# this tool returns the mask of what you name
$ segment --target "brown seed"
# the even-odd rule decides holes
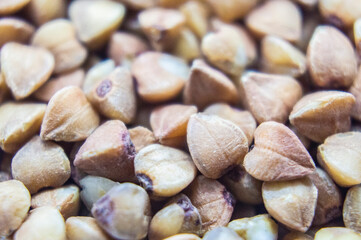
[[[18,11],[28,4],[31,1],[29,0],[2,0],[0,4],[0,15],[9,15],[14,13]]]
[[[203,175],[209,178],[215,179],[219,178],[236,165],[241,164],[245,155],[248,151],[248,141],[246,136],[240,128],[231,122],[214,115],[200,114],[192,115],[189,121],[187,131],[187,141],[190,153],[196,166]]]
[[[65,73],[53,78],[48,81],[37,90],[33,95],[36,99],[44,102],[48,102],[56,92],[65,87],[72,86],[74,86],[81,87],[83,83],[84,79],[84,71],[83,69],[80,69]]]
[[[85,240],[83,239],[92,240],[111,240],[112,238],[105,233],[97,223],[95,219],[91,217],[85,217],[77,216],[75,217],[71,217],[66,220],[66,231],[68,240]]]
[[[72,23],[68,20],[62,19],[59,19],[48,22],[37,29],[32,39],[32,45],[45,48],[49,50],[54,56],[55,60],[55,64],[54,73],[58,74],[61,73],[76,69],[83,64],[87,56],[87,52],[86,48],[82,46],[76,37],[76,33],[75,28]]]
[[[252,8],[256,6],[259,1],[260,0],[227,0],[223,1],[213,0],[206,0],[206,1],[219,18],[224,21],[229,22],[239,19],[240,19],[246,15]]]
[[[291,232],[285,235],[282,240],[313,240],[313,236],[312,238],[311,236],[304,233],[299,233],[301,232],[292,231],[294,232]]]
[[[285,123],[293,107],[302,95],[302,87],[294,78],[287,76],[262,73],[249,71],[242,75],[239,82],[239,86],[242,103],[254,116],[258,123],[269,121],[276,121],[281,123]]]
[[[23,182],[32,194],[37,192],[44,187],[60,187],[70,178],[70,163],[63,149],[58,145],[52,142],[46,141],[42,141],[39,136],[34,136],[31,140],[22,147],[16,154],[12,160],[12,174],[15,179]]]
[[[181,32],[179,37],[178,38],[172,51],[173,54],[183,59],[188,62],[189,62],[194,59],[201,57],[200,45],[196,36],[190,29],[186,28],[184,28]]]
[[[361,196],[361,185],[356,185],[348,190],[343,207],[343,220],[345,224],[345,226],[358,232],[361,232],[361,206],[360,202]]]
[[[201,216],[202,220],[202,229],[203,233],[220,226],[224,226],[228,223],[231,218],[233,212],[235,201],[233,197],[222,184],[220,184],[217,180],[209,179],[201,175],[200,174],[186,190],[185,192],[193,204],[198,210]]]
[[[79,210],[80,205],[79,192],[79,188],[74,185],[67,185],[69,186],[60,187],[55,189],[47,190],[42,191],[32,196],[31,202],[31,206],[33,209],[38,208],[44,206],[50,206],[54,207],[59,210],[65,219],[69,218],[69,217],[77,215]]]
[[[299,40],[301,36],[302,24],[302,16],[300,10],[296,5],[289,1],[283,0],[277,0],[273,1],[268,1],[264,3],[255,9],[247,16],[246,20],[246,24],[249,29],[258,37],[262,37],[269,34],[278,36],[292,42],[295,42]]]
[[[307,175],[311,173],[315,170],[315,166],[311,157],[297,136],[288,128],[284,125],[276,122],[266,122],[259,125],[255,132],[255,141],[254,148],[245,156],[244,163],[244,167],[249,174],[258,179],[264,181],[280,181],[296,179]]]
[[[312,77],[313,83],[316,87],[333,88],[350,87],[357,73],[357,61],[354,49],[349,39],[340,31],[337,28],[329,26],[318,26],[314,32],[309,44],[307,51],[307,58],[308,68]]]
[[[150,123],[154,132],[154,136],[158,139],[161,144],[174,147],[180,147],[185,146],[186,142],[187,127],[189,119],[193,114],[197,113],[197,108],[194,106],[190,106],[178,104],[171,104],[169,105],[161,106],[154,109],[151,114],[150,119]]]
[[[352,108],[355,103],[355,99],[353,95],[349,93],[340,91],[318,91],[304,96],[295,105],[289,117],[290,122],[297,130],[301,134],[316,142],[321,143],[329,136],[335,133],[348,131],[351,125],[350,118],[350,113]]]
[[[115,2],[106,0],[102,1],[97,1],[86,0],[82,1],[74,1],[69,5],[68,14],[76,29],[79,39],[86,44],[89,48],[94,49],[98,49],[105,45],[112,33],[116,31],[122,22],[123,18],[124,18],[126,9],[122,4]]]
[[[29,103],[24,103],[8,102],[0,105],[0,146],[3,151],[10,153],[14,153],[39,131],[42,120],[45,112],[46,106],[45,104]]]
[[[9,42],[16,42],[25,44],[28,43],[35,30],[33,26],[26,22],[20,19],[16,18],[9,17],[7,18],[2,18],[0,21],[0,48],[4,45]]]
[[[92,209],[92,213],[100,226],[109,234],[113,237],[119,239],[142,239],[146,237],[148,231],[148,227],[151,219],[151,211],[149,197],[144,189],[132,183],[123,183],[113,188],[95,203]]]
[[[139,126],[129,129],[129,132],[132,143],[133,142],[135,149],[135,150],[137,153],[143,148],[149,145],[156,143],[157,141],[153,133],[153,132],[146,128],[141,126]]]
[[[5,238],[13,233],[17,229],[18,229],[27,216],[30,206],[30,201],[31,197],[29,192],[22,182],[15,180],[10,180],[8,181],[0,182],[0,236]]]
[[[341,212],[342,202],[343,201],[341,193],[339,189],[327,173],[320,168],[316,168],[315,172],[309,175],[309,177],[314,184],[318,190],[318,195],[317,206],[315,211],[315,215],[312,224],[315,225],[322,225],[329,222],[334,219],[341,216]]]
[[[138,85],[138,92],[141,98],[148,102],[155,103],[169,100],[177,96],[181,91],[184,86],[189,73],[189,66],[181,59],[168,54],[156,52],[146,52],[137,57],[132,65],[132,73],[135,78]]]
[[[52,73],[54,68],[54,58],[50,52],[45,49],[11,42],[4,45],[1,50],[1,71],[5,79],[6,84],[11,90],[16,100],[19,100],[27,97],[39,88],[43,84],[46,82]]]
[[[243,240],[236,232],[229,228],[225,227],[218,227],[209,231],[204,235],[203,240],[218,240],[222,239],[233,240]]]
[[[167,238],[163,239],[164,240],[201,240],[197,235],[185,233],[183,234],[177,234]]]
[[[355,98],[355,103],[351,111],[351,116],[356,119],[356,120],[361,121],[361,66],[360,66],[356,77],[353,83],[353,84],[349,90],[349,91]]]
[[[348,187],[359,184],[361,183],[361,154],[359,151],[361,143],[361,132],[347,132],[345,133],[341,133],[335,134],[327,138],[323,144],[319,145],[317,155],[317,159],[320,164],[328,173],[337,184],[344,187]]]
[[[316,206],[318,193],[317,189],[310,179],[306,178],[301,178],[301,179],[279,182],[263,182],[262,193],[265,206],[269,214],[281,223],[294,230],[302,232],[306,232],[312,222]]]
[[[237,90],[235,86],[229,78],[221,72],[213,68],[206,64],[203,60],[197,59],[192,64],[190,76],[186,84],[183,94],[183,99],[186,104],[194,104],[200,109],[202,109],[213,103],[220,102],[234,103],[237,102],[238,96]]]
[[[26,10],[27,14],[31,20],[33,22],[37,25],[39,26],[44,24],[49,21],[54,20],[52,19],[64,18],[66,14],[66,8],[67,3],[62,0],[31,0],[29,4],[26,6]]]
[[[124,123],[118,120],[111,120],[106,122],[96,129],[86,140],[79,150],[74,161],[74,166],[89,174],[108,178],[117,181],[130,181],[134,179],[134,167],[133,163],[136,152],[130,138],[129,133]]]
[[[1,103],[6,100],[9,96],[10,95],[10,91],[8,87],[5,82],[5,80],[3,74],[2,75],[0,71],[0,103]]]
[[[327,227],[319,230],[316,234],[314,240],[360,240],[361,238],[361,234],[351,229],[343,227]]]
[[[89,96],[92,91],[96,85],[97,85],[107,77],[111,72],[115,70],[115,62],[112,60],[105,60],[100,62],[99,62],[90,68],[86,74],[82,88],[87,97],[88,96]]]
[[[208,23],[209,11],[208,6],[204,3],[200,1],[192,0],[185,2],[180,8],[180,10],[184,16],[186,21],[187,26],[197,35],[197,37],[201,39],[207,32],[208,28]]]
[[[109,58],[113,59],[116,65],[126,65],[130,66],[133,60],[139,55],[144,52],[148,50],[147,43],[136,35],[125,32],[117,32],[112,34],[109,42],[108,53]]]
[[[144,10],[138,14],[138,19],[142,30],[149,40],[152,46],[157,50],[162,51],[171,49],[175,41],[179,35],[181,30],[185,24],[185,18],[181,12],[177,10],[161,8],[156,7]]]
[[[237,125],[243,131],[246,136],[248,140],[248,145],[251,145],[253,138],[254,132],[256,128],[256,122],[251,113],[247,111],[243,111],[236,108],[234,108],[227,104],[223,103],[216,103],[209,106],[205,109],[203,113],[210,115],[215,115],[230,121]]]
[[[177,7],[186,1],[188,0],[157,0],[157,4],[163,7],[171,8],[175,8]]]
[[[41,128],[41,138],[45,140],[64,141],[70,142],[79,141],[86,139],[99,124],[99,117],[87,100],[84,94],[80,88],[74,86],[70,86],[62,89],[55,93],[49,102],[45,114]],[[70,109],[69,106],[73,106]]]

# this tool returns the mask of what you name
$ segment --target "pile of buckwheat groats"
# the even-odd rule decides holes
[[[72,0],[0,0],[0,240],[7,240],[260,240],[361,240],[361,0]]]

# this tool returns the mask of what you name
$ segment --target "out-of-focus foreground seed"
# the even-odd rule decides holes
[[[361,121],[361,65],[358,70],[357,76],[356,76],[354,81],[353,84],[349,90],[349,91],[355,98],[355,103],[351,111],[351,116],[356,119],[356,120]]]
[[[314,240],[360,240],[361,238],[361,234],[351,229],[342,227],[327,227],[319,230],[316,234]]]
[[[211,8],[220,19],[225,21],[228,22],[244,17],[259,1],[260,0],[227,0],[223,1],[213,0],[207,0],[206,2],[208,3]]]
[[[47,50],[42,48],[24,45],[17,43],[11,42],[4,45],[1,50],[1,71],[5,79],[6,84],[7,84],[16,100],[19,100],[27,97],[35,91],[48,80],[53,71],[55,62],[52,54]]]
[[[361,154],[359,150],[361,146],[361,132],[347,132],[333,135],[327,138],[323,144],[319,145],[318,149],[317,156],[318,161],[323,168],[327,171],[335,182],[339,185],[344,187],[348,187],[359,184],[361,183]]]
[[[30,201],[31,197],[29,192],[27,188],[20,181],[14,180],[10,180],[8,181],[0,182],[0,237],[6,237],[10,235],[20,226],[27,216],[30,206]]]
[[[60,213],[56,208],[48,206],[44,206],[33,210],[30,213],[30,215],[17,231],[14,236],[14,240],[43,240],[47,239],[58,240],[66,240],[66,231],[64,219]]]
[[[186,190],[185,192],[193,204],[198,210],[201,216],[202,220],[202,234],[217,227],[222,226],[226,226],[231,218],[235,204],[235,200],[231,194],[227,190],[223,185],[216,180],[209,179],[201,175],[199,175]]]
[[[120,26],[125,15],[126,9],[122,4],[115,2],[106,0],[98,1],[85,0],[83,1],[74,1],[70,3],[68,11],[68,15],[75,26],[79,39],[86,44],[89,48],[94,49],[98,49],[105,45],[108,40],[113,32]]]
[[[129,132],[131,140],[135,148],[135,150],[137,153],[143,148],[149,145],[156,143],[157,141],[153,133],[153,132],[146,128],[141,126],[139,126],[129,129]]]
[[[354,25],[354,29],[353,29],[355,44],[358,51],[359,57],[361,57],[361,17],[356,21],[355,21]]]
[[[184,233],[182,234],[177,234],[167,238],[163,239],[164,240],[201,240],[198,236],[193,234]]]
[[[41,138],[45,140],[64,141],[69,142],[80,141],[86,139],[99,124],[100,119],[98,115],[87,100],[80,87],[70,86],[60,90],[53,95],[48,104],[41,127]]]
[[[269,214],[281,223],[294,230],[302,232],[306,232],[311,225],[315,212],[317,201],[318,192],[316,187],[309,178],[301,178],[301,179],[279,182],[263,182],[262,194],[265,206]]]
[[[83,239],[92,240],[111,240],[112,238],[105,233],[97,223],[95,219],[91,217],[85,217],[77,216],[75,217],[71,217],[66,220],[66,232],[68,240],[85,240]]]
[[[9,42],[16,42],[25,44],[28,43],[33,34],[35,30],[33,26],[26,22],[20,19],[16,18],[8,17],[9,18],[4,18],[0,19],[0,48],[4,45]]]
[[[45,23],[54,19],[60,18],[64,18],[66,14],[66,11],[67,3],[62,0],[31,0],[29,4],[27,5],[25,9],[26,13],[29,17],[32,22],[39,26],[45,24]]]
[[[357,60],[354,48],[348,38],[340,31],[336,28],[331,26],[318,26],[314,32],[307,49],[307,63],[313,82],[316,87],[331,88],[335,88],[350,87],[357,73]]]
[[[10,153],[14,153],[22,146],[35,134],[39,131],[42,120],[45,113],[46,105],[44,104],[28,103],[24,103],[8,102],[0,105],[0,146],[3,151]]]
[[[135,157],[134,164],[135,173],[138,180],[145,190],[157,197],[168,197],[173,196],[181,191],[189,185],[193,180],[196,177],[197,171],[192,159],[187,153],[177,149],[160,145],[161,144],[152,144],[142,149]],[[172,172],[168,170],[172,168]]]
[[[355,102],[355,97],[350,93],[339,91],[320,91],[311,93],[304,96],[296,103],[289,117],[290,122],[297,130],[301,134],[316,142],[321,143],[329,136],[335,133],[348,131],[351,125],[350,116],[351,110]]]
[[[24,145],[16,154],[12,160],[12,176],[17,180],[21,181],[29,189],[30,193],[35,193],[42,188],[47,187],[60,187],[70,178],[70,163],[63,149],[58,145],[52,142],[44,141],[43,142],[39,136],[34,136],[31,140]]]
[[[0,15],[7,15],[12,14],[18,11],[28,4],[31,0],[2,0],[0,4]]]
[[[241,129],[231,122],[214,115],[197,114],[192,115],[188,123],[187,134],[187,141],[190,153],[194,162],[201,173],[205,176],[209,178],[215,179],[219,178],[234,166],[242,163],[244,157],[248,151],[248,142],[247,138]]]
[[[358,232],[361,232],[361,201],[360,203],[361,195],[361,185],[356,185],[348,190],[343,207],[343,220],[345,224],[345,226],[354,230]]]
[[[257,179],[264,181],[279,181],[296,179],[307,175],[311,173],[315,170],[315,166],[311,157],[297,136],[288,128],[284,125],[276,122],[265,122],[258,126],[255,132],[255,142],[254,147],[245,157],[244,162],[244,166],[247,172]]]
[[[277,240],[278,234],[278,225],[272,220],[270,216],[266,214],[261,214],[263,215],[258,215],[254,217],[248,218],[244,218],[231,221],[228,225],[228,229],[229,228],[235,231],[238,235],[247,240]]]
[[[240,97],[243,104],[254,116],[258,123],[269,121],[276,121],[281,123],[285,123],[293,107],[302,96],[302,87],[294,78],[287,76],[262,73],[249,71],[242,75],[239,81]]]
[[[151,213],[149,197],[144,189],[132,183],[124,183],[114,187],[94,204],[92,210],[93,215],[101,227],[114,238],[129,239],[142,239],[146,237],[148,231],[148,227],[151,219]]]
[[[118,120],[109,120],[96,129],[86,140],[77,153],[74,162],[74,166],[89,174],[108,178],[117,181],[130,181],[134,180],[134,167],[133,163],[136,152],[133,144],[130,138],[129,133],[124,123]]]

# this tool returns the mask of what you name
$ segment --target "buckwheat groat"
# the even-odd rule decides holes
[[[192,204],[187,196],[183,194],[179,194],[170,200],[166,205],[166,206],[156,213],[152,219],[149,228],[149,240],[160,240],[178,233],[190,233],[201,234],[201,225],[202,227],[201,217],[198,211]]]
[[[240,79],[239,84],[240,94],[243,105],[253,114],[258,123],[269,121],[276,121],[281,123],[285,123],[293,107],[302,96],[302,87],[293,77],[255,72],[250,71],[243,74]]]
[[[54,73],[58,74],[72,70],[73,70],[83,64],[87,56],[87,51],[85,47],[83,47],[77,39],[76,34],[75,28],[71,21],[63,19],[59,19],[48,22],[40,27],[35,33],[32,39],[32,45],[42,47],[48,49],[54,56],[55,60],[55,64]]]
[[[130,181],[134,179],[134,168],[133,161],[136,153],[128,131],[124,123],[118,120],[111,120],[106,122],[96,129],[86,140],[79,150],[74,161],[74,166],[89,174],[108,178],[117,181]]]
[[[47,50],[42,48],[24,45],[17,43],[11,42],[4,45],[1,50],[1,71],[5,79],[6,84],[7,84],[16,100],[19,100],[27,97],[39,88],[43,84],[46,82],[52,73],[54,68],[54,56]]]
[[[335,88],[350,87],[357,73],[357,58],[353,47],[349,39],[340,31],[336,28],[331,26],[318,26],[313,35],[308,46],[307,53],[307,63],[314,85],[318,87],[329,88]]]
[[[7,15],[12,14],[18,11],[28,4],[31,1],[29,0],[2,0],[0,4],[0,15]]]
[[[0,105],[0,146],[3,151],[10,153],[14,153],[39,131],[42,120],[45,113],[46,106],[45,104],[29,103],[24,103],[8,102]]]
[[[312,238],[311,236],[304,233],[299,233],[301,232],[292,231],[294,232],[291,232],[285,235],[282,240],[313,240],[313,236]]]
[[[176,40],[185,24],[185,18],[181,12],[177,10],[171,9],[159,8],[158,7],[144,10],[138,14],[138,19],[142,30],[149,40],[152,46],[157,50],[162,51],[171,49],[174,44],[174,40]]]
[[[310,227],[313,219],[316,206],[318,193],[317,189],[310,179],[306,178],[301,178],[301,179],[279,182],[263,182],[262,193],[265,206],[269,214],[277,220],[293,230],[304,232]]]
[[[222,239],[235,240],[242,240],[244,239],[239,236],[238,236],[236,232],[229,228],[225,227],[218,227],[209,231],[204,235],[203,240],[218,240]]]
[[[99,62],[90,68],[86,74],[82,88],[87,97],[97,84],[98,84],[108,76],[115,68],[115,62],[109,59]]]
[[[293,1],[298,3],[302,5],[302,6],[306,8],[306,10],[311,10],[317,5],[319,0],[293,0]]]
[[[185,17],[187,26],[197,35],[197,37],[201,39],[207,32],[208,28],[208,18],[210,14],[209,13],[208,5],[202,2],[194,0],[193,0],[185,2],[179,9]]]
[[[196,168],[190,156],[186,153],[177,149],[156,144],[152,144],[142,149],[135,157],[134,164],[135,173],[138,180],[145,190],[146,190],[155,197],[168,197],[176,195],[190,184],[196,176]]]
[[[24,145],[16,154],[12,160],[12,174],[15,179],[21,181],[29,190],[31,194],[35,193],[40,189],[46,187],[60,187],[70,178],[70,163],[62,148],[58,145],[52,142],[46,141],[42,141],[39,136],[34,136],[31,140]]]
[[[54,189],[49,190],[45,190],[33,195],[31,201],[31,206],[33,209],[45,206],[50,206],[54,207],[59,210],[65,219],[69,218],[68,217],[77,215],[79,210],[80,205],[79,192],[79,188],[74,185],[69,185],[67,186],[61,187]]]
[[[149,145],[156,143],[157,141],[153,133],[153,132],[146,128],[141,126],[139,126],[129,129],[129,132],[131,140],[135,148],[135,150],[137,153],[143,148]]]
[[[181,59],[168,54],[157,52],[146,52],[136,58],[132,65],[132,73],[135,78],[138,85],[138,92],[141,98],[148,102],[155,103],[169,100],[177,96],[183,88],[189,73],[189,66]]]
[[[186,84],[183,94],[183,99],[186,104],[192,104],[196,105],[199,109],[203,109],[209,105],[217,102],[236,103],[238,99],[238,95],[237,90],[235,86],[229,78],[221,72],[213,68],[206,64],[203,60],[197,59],[192,64],[190,76]]]
[[[353,82],[353,84],[349,90],[349,91],[355,98],[355,103],[351,111],[351,116],[356,119],[356,120],[361,121],[361,67],[359,67],[358,72]]]
[[[99,117],[98,115],[87,100],[80,87],[70,86],[62,89],[55,93],[48,103],[41,128],[41,139],[46,140],[63,141],[70,142],[85,140],[99,124]]]
[[[120,25],[125,15],[126,8],[122,4],[115,2],[106,0],[102,1],[97,1],[86,0],[82,1],[74,1],[69,4],[68,14],[76,29],[79,39],[87,45],[91,49],[98,49],[105,45],[111,35]]]
[[[33,26],[26,22],[20,19],[16,18],[9,17],[7,18],[2,18],[0,21],[0,47],[9,42],[16,42],[25,44],[28,43],[35,30]]]
[[[215,12],[218,17],[223,20],[229,22],[243,17],[254,7],[255,7],[259,0],[227,0],[223,1],[213,0],[207,0],[206,2],[210,5],[211,9]]]
[[[231,122],[214,115],[197,114],[192,115],[188,123],[187,134],[187,141],[189,150],[194,162],[201,173],[205,176],[209,178],[215,179],[219,178],[236,165],[242,163],[244,157],[248,151],[248,141],[246,136],[240,128]]]
[[[298,132],[316,142],[321,143],[329,136],[335,133],[348,131],[351,125],[350,118],[351,109],[355,103],[355,98],[350,93],[339,91],[318,91],[304,96],[296,103],[289,117],[291,124],[296,128]]]
[[[188,28],[184,28],[181,32],[177,40],[173,49],[172,48],[172,53],[188,62],[189,62],[194,59],[201,57],[200,43],[199,43],[197,38],[195,34],[189,29]]]
[[[316,234],[314,240],[360,240],[361,238],[361,234],[351,229],[342,227],[327,227],[319,230]]]
[[[8,181],[0,182],[0,236],[6,237],[10,235],[20,226],[27,216],[30,206],[30,201],[31,197],[29,192],[27,188],[20,181],[14,180],[10,180]]]
[[[360,185],[356,185],[348,190],[345,200],[343,208],[343,220],[345,224],[345,226],[354,230],[358,232],[361,232],[361,206],[360,202],[361,196],[361,187]]]
[[[171,104],[169,105],[161,106],[154,109],[151,114],[150,119],[150,123],[154,133],[154,136],[158,139],[161,144],[174,147],[183,147],[186,143],[187,126],[189,119],[193,114],[197,113],[197,108],[194,106],[190,106],[178,104]]]
[[[28,15],[32,22],[34,22],[39,26],[45,23],[54,19],[61,18],[65,17],[67,4],[62,0],[31,0],[29,4],[26,7],[26,11]]]
[[[241,237],[248,240],[257,240],[261,239],[268,240],[277,240],[278,234],[278,226],[271,218],[268,214],[261,214],[263,215],[258,215],[254,217],[249,218],[245,218],[234,220],[229,223],[227,227],[233,230]]]
[[[359,19],[355,21],[353,31],[354,29],[353,34],[354,32],[354,37],[356,48],[358,51],[359,56],[361,56],[361,16]]]
[[[128,7],[133,10],[140,10],[153,7],[156,5],[156,0],[120,0],[119,2],[123,3],[124,4]]]
[[[4,76],[3,76],[0,71],[0,103],[1,103],[6,100],[9,96],[10,95],[10,91],[8,87],[5,82]]]
[[[91,217],[82,217],[79,216],[75,217],[71,217],[66,220],[66,234],[68,239],[71,240],[85,240],[83,239],[92,240],[111,240],[112,238],[105,233],[97,223],[95,219]]]
[[[185,234],[177,234],[170,237],[163,239],[166,240],[201,240],[197,235],[184,233]]]
[[[47,239],[58,240],[66,240],[66,231],[64,219],[60,213],[56,208],[48,206],[44,206],[31,211],[30,215],[17,231],[14,236],[14,240],[43,240]]]
[[[201,216],[202,220],[202,232],[204,233],[217,227],[221,226],[225,226],[229,221],[232,215],[234,207],[235,201],[232,195],[228,192],[226,188],[216,180],[209,179],[201,175],[198,176],[186,190],[185,192],[191,201],[193,205],[197,208]]]
[[[157,0],[156,3],[161,6],[164,7],[171,8],[175,8],[177,7],[186,1],[188,0]]]
[[[278,36],[292,42],[295,42],[299,40],[301,36],[302,26],[302,16],[300,11],[298,7],[293,3],[289,1],[283,0],[277,0],[273,1],[268,1],[251,11],[248,15],[246,19],[246,24],[249,29],[258,37],[262,37],[269,34]]]
[[[114,238],[127,239],[142,239],[146,237],[151,217],[151,209],[148,195],[144,189],[132,183],[123,183],[113,188],[95,203],[92,209],[92,213],[100,226],[109,234]]]
[[[254,148],[246,155],[243,163],[246,171],[251,175],[256,178],[263,181],[280,181],[296,179],[307,175],[311,173],[315,170],[315,166],[311,157],[297,136],[288,128],[284,125],[276,122],[266,122],[259,125],[255,132],[255,141]]]

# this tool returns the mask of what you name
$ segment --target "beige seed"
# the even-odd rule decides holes
[[[351,116],[356,119],[356,120],[361,121],[361,67],[359,67],[357,75],[353,83],[353,84],[349,90],[349,91],[355,98],[355,103],[351,111]]]
[[[189,62],[194,59],[201,57],[200,45],[196,36],[192,31],[187,28],[185,28],[181,31],[180,35],[176,41],[174,48],[172,49],[172,53],[188,62]]]
[[[129,132],[132,143],[134,144],[135,150],[137,153],[143,148],[149,145],[156,143],[157,141],[153,133],[153,132],[146,128],[141,126],[139,126],[129,129]]]
[[[358,51],[359,57],[361,57],[361,16],[359,19],[355,21],[353,29],[354,37],[356,48]]]
[[[82,88],[87,97],[89,95],[96,85],[98,84],[108,76],[115,68],[115,62],[112,60],[105,60],[100,62],[99,62],[90,68],[86,74]]]
[[[29,0],[2,0],[0,4],[0,15],[7,15],[12,14],[18,11],[28,4],[31,1]]]
[[[29,4],[26,7],[26,11],[29,17],[35,24],[39,26],[44,24],[54,19],[63,18],[65,17],[67,4],[64,0],[31,0]]]
[[[95,219],[91,217],[85,217],[77,216],[75,217],[71,217],[66,220],[66,232],[68,240],[85,240],[83,239],[92,240],[112,240],[112,238],[105,233],[98,225]]]
[[[209,231],[204,235],[203,240],[219,240],[223,239],[232,240],[242,240],[244,239],[239,236],[238,236],[236,232],[229,228],[223,227],[218,227]]]
[[[192,0],[185,2],[180,8],[180,10],[184,16],[185,17],[187,26],[197,35],[197,37],[201,39],[207,32],[208,28],[208,23],[209,11],[208,6],[204,3],[200,1]]]
[[[189,234],[185,233],[186,234],[177,234],[167,238],[163,239],[164,240],[201,240],[198,236],[193,234]]]
[[[361,232],[361,207],[360,203],[361,195],[361,185],[356,185],[348,190],[343,207],[343,219],[345,226],[358,232]]]
[[[346,228],[342,227],[327,227],[319,230],[316,234],[314,240],[360,240],[361,238],[361,234],[351,229]]]
[[[205,1],[209,4],[212,9],[221,20],[228,22],[234,21],[243,17],[254,7],[256,6],[259,1],[260,0],[226,0],[222,1],[214,0],[207,0]]]
[[[16,42],[25,44],[28,43],[33,34],[35,30],[33,26],[26,22],[20,19],[16,18],[9,17],[7,18],[2,18],[0,21],[0,48],[4,45],[9,42]]]

